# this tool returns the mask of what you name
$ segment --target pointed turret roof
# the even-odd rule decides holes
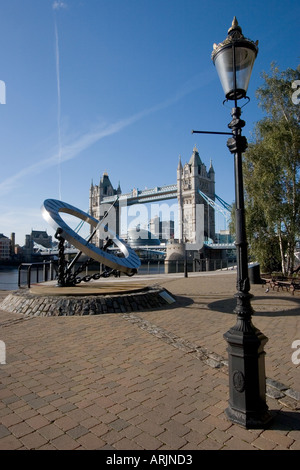
[[[107,183],[106,184],[109,182],[110,184],[110,180],[107,172],[105,170],[100,180],[101,183],[103,184]]]
[[[180,170],[182,170],[183,166],[182,168],[181,157],[179,154],[179,160],[177,169]]]
[[[117,195],[122,194],[122,191],[120,186],[120,182],[119,180],[117,191],[116,189],[116,194],[119,194]]]
[[[201,166],[202,162],[200,158],[198,150],[197,151],[196,145],[193,150],[193,153],[190,159],[189,164],[189,165],[194,166]]]
[[[106,195],[109,188],[112,190],[113,190],[113,188],[107,172],[105,171],[103,174],[103,175],[100,180],[100,187],[104,191],[104,195],[105,193]]]
[[[210,163],[209,173],[215,173],[212,163],[212,159],[211,158]]]

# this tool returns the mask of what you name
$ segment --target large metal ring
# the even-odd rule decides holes
[[[54,230],[61,228],[62,230],[61,236],[67,240],[80,251],[84,253],[91,258],[113,269],[130,274],[134,273],[139,267],[141,263],[139,258],[135,252],[120,238],[108,228],[105,231],[106,235],[110,237],[114,243],[122,253],[123,257],[119,257],[108,252],[104,251],[87,241],[67,225],[65,221],[61,217],[59,213],[66,213],[79,218],[90,225],[95,229],[99,225],[99,220],[65,202],[53,199],[48,199],[44,201],[42,208],[42,214],[45,220],[51,225]]]

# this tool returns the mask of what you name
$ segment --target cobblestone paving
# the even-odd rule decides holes
[[[138,312],[79,317],[29,317],[0,310],[0,338],[6,344],[6,364],[0,364],[0,450],[10,449],[69,450],[81,449],[122,450],[287,450],[300,450],[299,366],[291,362],[292,342],[300,338],[300,295],[283,292],[266,292],[260,285],[253,286],[254,323],[269,339],[266,348],[266,367],[268,391],[267,402],[274,419],[269,429],[247,430],[227,420],[224,413],[228,398],[228,380],[226,360],[226,345],[222,335],[236,322],[232,312],[232,297],[235,282],[232,273],[180,277],[170,276],[154,280],[177,297],[177,303],[165,309]]]

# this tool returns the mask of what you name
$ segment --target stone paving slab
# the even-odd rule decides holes
[[[300,450],[299,366],[291,361],[293,341],[300,340],[300,295],[283,292],[268,292],[260,285],[252,286],[254,314],[253,323],[270,339],[265,347],[268,390],[267,403],[275,419],[267,430],[247,430],[228,421],[224,413],[228,397],[228,378],[226,362],[226,345],[223,335],[235,322],[235,316],[232,312],[232,295],[235,291],[235,273],[225,272],[220,274],[179,276],[163,276],[144,280],[145,284],[159,284],[177,297],[177,303],[160,310],[79,317],[30,317],[0,310],[0,339],[6,344],[6,364],[0,364],[0,450],[23,450],[27,449],[50,450],[92,450],[97,449],[117,452],[123,450],[141,451],[146,450],[170,451],[211,450]]]

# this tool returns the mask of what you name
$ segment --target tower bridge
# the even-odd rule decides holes
[[[98,185],[92,183],[90,188],[89,211],[90,215],[100,220],[111,205],[114,204],[114,211],[109,212],[108,223],[118,235],[120,231],[120,213],[122,208],[136,204],[143,204],[173,199],[177,199],[178,209],[178,242],[190,245],[198,245],[209,239],[215,240],[215,212],[219,207],[217,201],[223,201],[215,193],[215,172],[211,161],[208,171],[200,156],[195,146],[188,163],[182,164],[180,156],[177,168],[177,183],[143,190],[135,189],[127,193],[122,193],[119,183],[116,190],[110,181],[108,174],[104,173]],[[100,243],[100,238],[93,240],[96,245]],[[222,212],[225,206],[223,205]]]

